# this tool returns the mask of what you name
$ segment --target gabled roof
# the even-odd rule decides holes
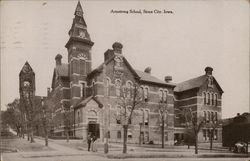
[[[115,55],[112,56],[96,68],[91,72],[87,75],[90,76],[94,74],[94,73],[101,72],[103,69],[104,65],[106,65],[114,59]],[[123,57],[124,62],[126,63],[128,67],[135,76],[136,77],[138,77],[139,79],[139,77],[135,71],[126,59],[127,58]]]
[[[74,108],[78,108],[86,106],[89,101],[93,99],[98,105],[101,109],[103,106],[103,105],[98,99],[93,96],[91,96],[84,99],[85,100],[81,100],[77,103],[78,104],[74,106]]]
[[[207,75],[203,75],[198,77],[182,82],[177,84],[175,88],[174,87],[174,92],[180,92],[190,90],[192,89],[201,87],[207,80],[208,79]],[[220,92],[223,93],[223,91],[221,87],[219,85],[215,78],[213,77],[214,82],[217,86]]]
[[[140,81],[144,81],[148,82],[161,84],[175,86],[175,84],[173,83],[167,83],[155,77],[148,73],[137,70],[135,70],[138,75],[139,75],[140,79]]]
[[[161,84],[166,85],[175,86],[175,84],[173,83],[167,83],[149,74],[138,70],[134,70],[125,57],[123,57],[124,62],[128,67],[130,70],[139,81],[143,81],[153,83]],[[100,72],[103,70],[104,63],[106,66],[110,61],[114,59],[115,55],[114,55],[111,57],[95,69],[90,73],[87,75],[90,76],[95,73]]]

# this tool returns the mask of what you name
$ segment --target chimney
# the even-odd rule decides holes
[[[206,67],[205,69],[206,75],[212,75],[213,68],[211,67]]]
[[[49,96],[50,92],[50,88],[48,86],[47,91],[47,96]]]
[[[111,58],[114,54],[113,50],[109,49],[104,53],[104,61],[105,61]]]
[[[151,74],[151,67],[147,67],[144,71],[146,73]]]
[[[122,54],[122,50],[123,46],[121,43],[117,42],[115,42],[112,46],[113,49],[115,53]]]
[[[55,58],[56,62],[56,66],[62,65],[61,64],[62,55],[61,54],[57,54]]]
[[[168,82],[172,81],[172,76],[165,76],[165,78],[164,78],[166,83],[170,83]]]

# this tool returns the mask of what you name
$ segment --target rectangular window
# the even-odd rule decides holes
[[[120,139],[121,139],[121,131],[117,131],[117,138]]]
[[[79,61],[80,63],[79,62],[80,74],[82,75],[86,75],[86,70],[85,72],[86,68],[85,61],[80,59]]]

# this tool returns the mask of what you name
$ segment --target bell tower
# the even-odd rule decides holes
[[[71,28],[68,33],[69,35],[69,39],[66,45],[64,46],[67,48],[68,52],[68,56],[69,72],[70,79],[71,99],[71,105],[75,105],[78,100],[85,96],[81,95],[85,89],[87,85],[87,81],[86,81],[88,72],[91,72],[91,49],[94,43],[91,41],[90,36],[87,30],[87,26],[83,16],[83,12],[82,7],[79,0],[75,10],[73,21]]]
[[[28,94],[30,94],[30,96],[34,96],[35,94],[35,74],[28,62],[26,62],[23,67],[21,71],[20,70],[19,79],[19,88],[20,98],[24,98]]]

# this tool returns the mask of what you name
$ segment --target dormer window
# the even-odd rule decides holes
[[[116,90],[116,96],[120,97],[121,95],[121,81],[117,79],[115,82]]]
[[[208,78],[208,87],[214,88],[213,87],[213,78],[214,77],[210,76]]]

